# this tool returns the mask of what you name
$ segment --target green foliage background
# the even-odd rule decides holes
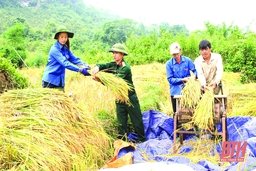
[[[4,75],[6,78],[6,85],[5,84],[3,85],[0,84],[0,94],[4,91],[8,89],[20,89],[28,87],[28,79],[20,74],[12,65],[11,62],[4,58],[0,58],[0,73],[4,74]]]
[[[249,26],[244,31],[234,24],[228,26],[224,23],[216,26],[206,21],[204,30],[198,30],[191,32],[187,30],[185,25],[175,25],[171,26],[167,23],[162,23],[158,25],[145,26],[143,23],[139,23],[130,19],[124,19],[101,10],[91,7],[86,6],[82,0],[69,0],[65,1],[59,0],[11,0],[9,1],[0,2],[0,11],[2,23],[0,26],[0,55],[5,58],[11,61],[15,67],[21,68],[25,66],[24,62],[17,56],[20,55],[29,67],[38,67],[46,64],[50,47],[56,40],[53,39],[57,26],[61,24],[65,25],[76,34],[71,40],[71,50],[79,57],[89,64],[93,64],[113,60],[107,50],[115,43],[123,43],[127,46],[129,53],[126,59],[131,65],[145,64],[155,62],[165,63],[171,56],[169,52],[169,46],[172,42],[176,41],[181,44],[183,56],[184,55],[194,59],[199,55],[198,44],[202,39],[208,39],[212,44],[212,51],[221,54],[223,58],[224,66],[225,71],[242,72],[241,83],[256,82],[256,71],[255,67],[256,59],[256,46],[255,44],[256,34],[250,30]]]

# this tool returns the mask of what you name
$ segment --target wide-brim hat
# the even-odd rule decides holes
[[[58,39],[58,34],[64,32],[66,32],[68,34],[68,38],[73,38],[74,35],[75,34],[69,31],[68,30],[65,26],[61,25],[57,27],[59,28],[56,29],[56,33],[54,37],[54,39]]]
[[[125,46],[119,43],[118,43],[114,45],[113,45],[111,49],[110,48],[109,52],[120,52],[124,54],[124,55],[128,55],[128,51],[127,53]]]

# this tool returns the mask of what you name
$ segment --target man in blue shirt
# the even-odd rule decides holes
[[[71,52],[69,38],[72,38],[75,34],[69,31],[68,31],[66,27],[62,25],[60,25],[57,29],[57,31],[53,39],[57,39],[56,43],[53,44],[49,52],[48,62],[47,63],[42,80],[42,87],[45,88],[57,88],[63,91],[64,91],[65,81],[65,70],[66,68],[73,71],[82,73],[82,74],[86,76],[90,75],[87,70],[91,67],[88,65],[79,58],[77,57]]]
[[[181,95],[181,92],[185,84],[191,76],[190,72],[191,70],[194,74],[194,80],[197,76],[195,66],[193,62],[189,57],[183,56],[181,54],[181,49],[180,45],[176,42],[175,42],[170,45],[170,52],[172,56],[172,58],[167,61],[166,64],[166,71],[167,79],[169,83],[170,87],[170,91],[172,104],[173,110],[173,117],[176,111],[176,101],[174,98],[175,95]]]

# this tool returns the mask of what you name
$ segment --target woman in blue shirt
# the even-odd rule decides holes
[[[174,115],[176,111],[176,101],[174,98],[175,95],[181,95],[182,88],[184,87],[185,82],[187,82],[190,76],[190,71],[192,71],[195,75],[195,79],[197,76],[197,75],[194,63],[193,62],[189,57],[183,56],[181,54],[181,49],[180,45],[176,42],[175,42],[170,45],[170,52],[172,56],[172,58],[167,61],[166,64],[166,71],[167,79],[169,83],[170,87],[170,91],[172,104]]]
[[[79,58],[77,57],[71,52],[69,38],[72,38],[74,35],[74,33],[68,31],[66,27],[62,25],[60,25],[57,29],[57,31],[53,39],[57,39],[57,42],[53,44],[49,52],[48,62],[47,63],[42,80],[42,84],[43,88],[56,88],[60,89],[64,91],[65,81],[65,70],[66,68],[73,71],[82,73],[82,74],[86,76],[90,75],[87,70],[91,67],[88,65]]]

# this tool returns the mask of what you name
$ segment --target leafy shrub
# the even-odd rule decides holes
[[[30,55],[32,55],[32,57],[27,58],[25,62],[26,62],[27,65],[31,67],[37,67],[44,66],[46,64],[48,56],[47,55],[34,53]]]
[[[4,58],[0,58],[0,72],[1,76],[0,81],[1,85],[0,89],[0,93],[2,93],[5,91],[9,89],[20,89],[28,87],[28,79],[20,75],[17,71],[8,60]]]

